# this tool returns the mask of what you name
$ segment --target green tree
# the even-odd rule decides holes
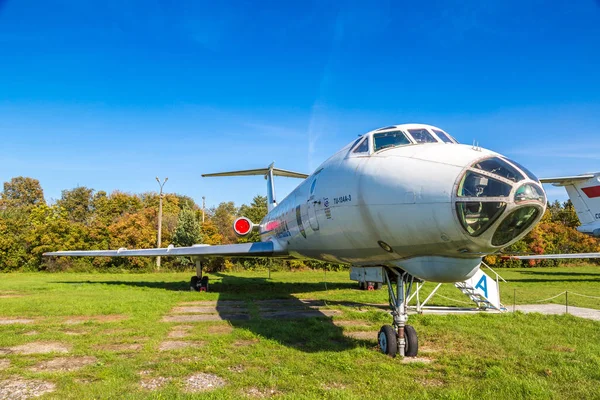
[[[70,190],[63,190],[61,198],[55,203],[65,212],[68,219],[74,222],[84,223],[87,222],[93,211],[94,197],[94,190],[86,187],[77,187]]]
[[[233,222],[238,214],[238,210],[233,202],[222,202],[217,207],[210,210],[209,214],[212,222],[220,234],[223,238],[223,244],[229,244],[237,242],[237,238],[233,229]]]
[[[27,207],[45,203],[43,192],[39,181],[36,179],[21,176],[10,179],[12,180],[4,183],[3,191],[0,195],[2,202],[5,207]]]
[[[254,224],[259,224],[266,215],[268,211],[267,202],[267,198],[264,196],[258,195],[253,198],[251,205],[245,205],[245,204],[240,207],[239,214],[250,219]],[[255,242],[260,241],[260,236],[259,232],[255,230],[249,235],[243,238],[238,239],[241,242]]]
[[[194,211],[187,207],[185,207],[180,211],[176,229],[175,230],[172,241],[175,246],[192,246],[193,244],[197,244],[201,242],[202,238],[199,222]]]

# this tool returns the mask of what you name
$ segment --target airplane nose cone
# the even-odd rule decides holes
[[[542,217],[546,207],[546,195],[537,177],[524,167],[519,164],[499,155],[492,155],[478,159],[466,167],[457,180],[457,188],[454,198],[457,217],[465,233],[480,247],[493,249],[507,246],[527,234]]]

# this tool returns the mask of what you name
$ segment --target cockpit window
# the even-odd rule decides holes
[[[531,226],[534,221],[541,211],[537,207],[527,206],[518,209],[509,214],[500,224],[497,229],[492,238],[492,245],[497,246],[501,246],[505,245],[520,235]]]
[[[437,140],[425,129],[409,129],[408,131],[412,136],[416,142],[420,144],[425,143],[437,143]]]
[[[506,208],[506,203],[502,202],[458,202],[456,205],[458,215],[463,228],[472,236],[479,236],[489,228],[498,218]]]
[[[516,166],[523,172],[532,180],[539,182],[539,180],[535,174],[534,174],[529,170],[520,164],[512,160],[508,160],[508,161]]]
[[[391,132],[377,133],[373,134],[374,146],[375,152],[388,148],[405,145],[411,144],[411,143],[404,133],[400,131],[389,131]]]
[[[526,178],[515,168],[509,164],[505,161],[497,157],[481,160],[472,165],[472,167],[494,174],[506,179],[517,182],[522,180]]]
[[[510,194],[512,187],[508,184],[500,181],[477,173],[472,171],[467,171],[467,172],[460,183],[458,189],[458,196],[463,197],[505,197]]]
[[[515,202],[520,203],[526,201],[538,201],[545,204],[545,196],[541,188],[536,185],[527,183],[517,189],[515,196]]]
[[[368,153],[369,149],[368,140],[368,138],[366,138],[354,149],[353,153]]]
[[[433,131],[438,137],[440,139],[445,143],[456,143],[456,141],[449,136],[449,135],[444,132],[439,130],[433,129]]]

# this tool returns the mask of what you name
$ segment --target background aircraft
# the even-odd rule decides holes
[[[547,205],[545,193],[538,179],[523,166],[492,151],[476,146],[462,145],[440,128],[421,124],[405,124],[381,128],[362,135],[329,158],[309,176],[276,168],[272,164],[268,168],[203,175],[209,176],[264,175],[267,181],[268,215],[261,221],[251,221],[245,218],[236,219],[233,228],[238,235],[247,235],[254,229],[260,230],[261,242],[217,246],[199,245],[177,248],[100,250],[94,251],[60,251],[45,254],[53,256],[194,256],[198,259],[214,256],[307,258],[349,264],[367,280],[387,284],[393,316],[393,326],[386,325],[378,332],[381,351],[390,355],[416,356],[418,351],[417,335],[413,327],[406,324],[408,317],[406,304],[414,283],[422,280],[434,282],[463,282],[478,273],[484,255],[496,252],[522,238],[542,217]],[[275,197],[274,176],[302,178],[300,185],[278,204]],[[201,275],[201,263],[199,273],[191,282],[195,285]]]

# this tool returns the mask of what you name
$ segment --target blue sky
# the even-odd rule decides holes
[[[233,199],[238,205],[265,191],[262,177],[202,179],[200,173],[267,166],[272,161],[282,168],[308,172],[360,133],[393,123],[420,122],[438,125],[468,144],[475,139],[482,145],[516,159],[542,177],[600,170],[600,3],[594,0],[566,1],[442,1],[438,2],[374,1],[231,2],[177,1],[62,1],[0,0],[0,179],[4,181],[19,175],[39,178],[48,200],[59,198],[61,190],[81,185],[107,191],[120,190],[134,193],[157,190],[155,175],[170,177],[165,190],[192,196],[198,203],[204,194],[209,206]],[[299,182],[281,177],[276,183],[279,199]],[[550,198],[566,199],[563,189],[547,188]]]

